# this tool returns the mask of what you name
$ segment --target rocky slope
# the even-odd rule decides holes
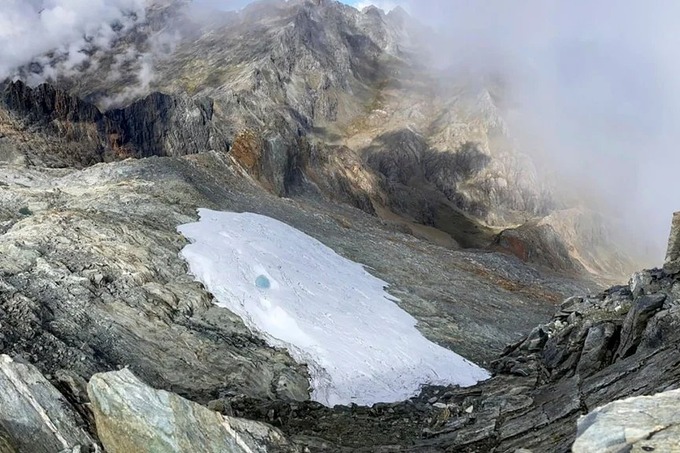
[[[103,373],[93,376],[88,384],[72,375],[62,374],[62,387],[67,389],[69,396],[78,398],[77,413],[69,404],[68,400],[31,365],[17,362],[5,355],[0,355],[0,381],[3,391],[0,401],[3,416],[0,422],[0,448],[4,453],[27,452],[38,453],[104,451],[111,453],[138,452],[183,452],[187,451],[218,452],[293,452],[300,451],[287,441],[279,431],[265,424],[224,416],[171,393],[156,390],[147,386],[126,369],[117,372]]]
[[[415,238],[356,209],[277,198],[244,177],[243,169],[233,160],[213,152],[180,158],[163,157],[96,165],[85,170],[3,167],[1,188],[2,206],[0,321],[2,325],[2,352],[31,362],[59,389],[94,436],[97,430],[84,393],[72,387],[96,374],[126,366],[149,385],[172,391],[226,414],[271,423],[296,445],[318,451],[512,451],[519,447],[567,451],[573,440],[578,416],[600,405],[625,396],[655,393],[677,385],[675,354],[677,275],[673,271],[675,255],[669,256],[667,269],[637,273],[627,287],[615,287],[599,295],[567,299],[551,322],[534,329],[526,339],[516,342],[516,335],[545,318],[553,303],[568,294],[585,292],[572,281],[550,278],[503,254],[455,251]],[[419,328],[426,336],[494,369],[493,379],[471,388],[424,388],[422,395],[403,403],[329,409],[308,401],[305,369],[252,336],[232,313],[212,305],[210,295],[192,281],[177,255],[183,244],[175,226],[195,218],[196,205],[237,211],[246,209],[278,218],[316,237],[348,257],[369,265],[376,275],[391,283],[390,292],[401,298],[400,305],[420,320]],[[499,359],[497,354],[506,342],[515,342]],[[11,441],[15,432],[3,424]]]
[[[609,232],[597,236],[598,244],[587,252],[581,246],[594,238],[574,238],[569,226],[577,221],[594,230],[608,230],[607,221],[595,216],[581,216],[576,220],[559,212],[566,207],[542,182],[529,158],[518,149],[503,119],[498,100],[503,94],[497,83],[438,72],[427,64],[425,43],[429,32],[399,9],[386,14],[375,7],[360,11],[336,1],[279,0],[253,3],[238,13],[216,13],[208,20],[197,18],[176,1],[154,2],[142,21],[77,78],[60,77],[59,86],[104,110],[131,98],[138,102],[98,114],[93,106],[61,93],[59,104],[47,87],[32,95],[21,87],[10,86],[0,124],[13,152],[19,151],[33,162],[54,166],[84,165],[128,157],[190,154],[206,150],[231,151],[245,169],[267,189],[280,196],[306,195],[330,201],[347,203],[386,220],[400,223],[405,231],[450,247],[494,248],[558,272],[589,272],[619,279],[637,267],[627,255],[609,253],[616,248]],[[552,243],[567,250],[557,264],[531,253],[516,253],[516,247],[495,247],[506,229],[528,233],[528,237],[512,233],[524,248],[534,248],[536,241]],[[131,92],[139,67],[118,67],[113,63],[131,51],[152,57],[154,79]],[[58,113],[46,115],[51,132],[37,143],[25,134],[27,126],[33,134],[44,129],[35,125],[31,103],[43,106],[56,105]],[[155,51],[154,43],[170,41],[169,49]],[[553,228],[533,228],[535,224],[548,222]],[[73,108],[89,110],[80,114],[69,113]]]
[[[628,284],[601,292],[592,275],[621,275],[631,264],[599,217],[584,209],[566,209],[545,190],[530,162],[514,146],[491,87],[461,79],[456,83],[431,75],[415,54],[422,31],[401,10],[386,14],[374,8],[361,12],[329,0],[268,1],[190,27],[170,57],[156,61],[158,75],[154,83],[133,93],[118,79],[87,70],[79,79],[32,87],[8,80],[0,90],[0,354],[0,451],[140,451],[157,447],[165,451],[210,451],[218,441],[246,451],[376,451],[568,451],[575,438],[577,417],[618,398],[664,391],[678,386],[676,351],[680,221],[676,216],[665,268],[636,273]],[[471,388],[425,387],[420,395],[402,403],[329,408],[310,402],[307,367],[256,337],[236,315],[214,304],[212,295],[190,277],[179,253],[185,243],[176,226],[194,221],[199,208],[265,214],[307,233],[384,280],[402,308],[418,320],[418,329],[428,338],[494,371],[494,378]],[[153,6],[144,22],[95,67],[111,70],[116,52],[135,46],[146,52],[171,24],[186,24],[172,2]],[[130,95],[137,101],[112,108]]]
[[[470,388],[426,388],[420,396],[402,404],[377,405],[372,408],[351,407],[331,410],[308,403],[262,405],[251,400],[231,399],[228,412],[272,422],[299,443],[318,451],[449,451],[461,452],[569,451],[576,437],[578,417],[619,398],[640,395],[649,395],[677,388],[680,382],[677,352],[679,312],[678,307],[680,282],[678,273],[656,269],[635,273],[628,285],[613,287],[597,295],[570,298],[564,301],[550,322],[537,327],[524,339],[512,345],[493,363],[494,378]],[[648,447],[676,445],[675,431],[677,423],[669,412],[659,412],[675,398],[670,395],[649,400],[633,400],[581,419],[579,431],[583,433],[573,448],[580,452],[620,451],[627,445],[649,451]],[[640,420],[639,411],[652,406],[659,421]],[[676,227],[671,235],[671,243],[676,245],[680,232]],[[677,250],[669,254],[668,263],[675,263],[678,258]]]
[[[211,297],[190,279],[178,254],[184,243],[175,230],[177,225],[196,220],[196,207],[255,212],[275,217],[313,236],[345,256],[369,266],[377,276],[391,284],[391,293],[400,298],[403,307],[421,321],[421,330],[436,341],[478,361],[488,361],[507,343],[551,313],[551,303],[584,287],[582,282],[541,274],[512,257],[493,253],[455,252],[401,232],[397,225],[388,224],[353,208],[276,198],[248,179],[238,164],[223,155],[213,153],[181,158],[157,158],[101,164],[82,170],[58,170],[3,167],[1,185],[2,259],[5,346],[14,353],[27,354],[33,363],[44,363],[44,370],[53,371],[75,361],[84,376],[126,364],[152,385],[168,383],[202,388],[204,399],[219,392],[226,375],[235,392],[250,387],[249,392],[267,395],[283,370],[290,368],[288,359],[263,348],[232,314],[212,307]],[[184,338],[171,357],[160,360],[177,336]],[[221,363],[223,356],[242,358],[243,365]],[[502,316],[508,309],[520,314],[521,322]],[[291,374],[292,378],[304,376],[304,369]],[[193,354],[194,347],[205,352]]]

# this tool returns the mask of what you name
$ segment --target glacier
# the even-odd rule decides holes
[[[194,278],[204,284],[219,304],[240,316],[248,327],[266,340],[272,347],[286,348],[296,361],[307,364],[310,374],[312,399],[328,406],[355,403],[361,405],[404,400],[415,395],[423,384],[469,386],[489,377],[488,372],[457,354],[426,339],[416,328],[416,320],[397,305],[398,300],[386,292],[387,283],[368,273],[363,266],[341,256],[317,240],[284,223],[269,217],[251,213],[221,212],[199,208],[200,221],[179,226],[178,231],[190,241],[181,252]]]

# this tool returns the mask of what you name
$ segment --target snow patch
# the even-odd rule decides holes
[[[178,231],[192,242],[180,252],[188,263],[192,274],[212,292],[219,304],[240,316],[251,329],[261,334],[271,346],[286,348],[294,359],[309,366],[313,399],[328,406],[354,403],[362,405],[403,400],[415,395],[423,384],[469,386],[489,377],[486,371],[451,351],[428,341],[416,328],[416,319],[397,306],[395,298],[385,292],[386,283],[370,274],[359,264],[342,257],[315,239],[275,219],[250,213],[233,213],[199,209],[200,222],[179,226]]]

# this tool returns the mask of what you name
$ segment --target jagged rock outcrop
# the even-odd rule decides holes
[[[50,453],[66,451],[89,451],[97,446],[96,440],[91,436],[86,427],[86,422],[77,411],[72,408],[66,398],[32,365],[15,361],[7,355],[0,355],[0,451],[4,453]]]
[[[579,419],[577,437],[572,449],[573,453],[612,453],[626,451],[639,452],[672,452],[680,449],[680,415],[677,409],[680,402],[680,391],[672,390],[651,396],[628,398],[611,403],[597,409]]]
[[[82,166],[104,161],[118,160],[130,157],[178,156],[214,150],[227,151],[230,145],[212,123],[213,105],[210,99],[193,100],[181,95],[172,96],[160,93],[154,93],[123,108],[100,112],[96,106],[47,84],[32,88],[19,81],[6,83],[0,105],[0,128],[3,132],[4,148],[11,148],[24,153],[29,162],[50,166]]]
[[[96,123],[101,120],[102,114],[95,106],[49,84],[43,84],[32,88],[20,81],[6,83],[2,97],[2,103],[5,108],[30,124],[48,125],[56,121],[76,123]]]
[[[664,265],[664,270],[670,273],[680,273],[680,211],[673,214],[671,230],[669,237],[667,252]]]
[[[185,96],[172,96],[160,93],[152,94],[124,108],[107,111],[104,115],[106,119],[103,132],[108,139],[107,146],[119,154],[132,157],[167,156],[179,156],[214,150],[227,151],[228,143],[214,135],[215,130],[211,123],[213,116],[213,105],[210,99],[192,100]]]
[[[299,450],[290,445],[278,430],[261,423],[225,416],[169,392],[154,389],[144,384],[128,370],[93,375],[88,385],[88,392],[92,405],[98,435],[107,453],[201,452],[214,453],[230,452],[239,453],[294,452]]]

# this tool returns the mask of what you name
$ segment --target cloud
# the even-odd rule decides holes
[[[61,72],[72,71],[88,62],[92,53],[108,49],[119,35],[144,19],[147,0],[4,0],[0,13],[0,79],[16,75],[18,69],[26,65],[33,64],[27,71],[28,78],[37,80],[50,78]]]
[[[531,152],[546,174],[556,175],[555,183],[566,194],[607,211],[623,220],[629,235],[638,242],[650,238],[647,253],[653,264],[660,264],[673,210],[680,210],[680,154],[677,150],[680,140],[680,63],[677,57],[680,40],[680,30],[674,20],[680,13],[680,3],[664,0],[652,2],[526,0],[511,2],[488,0],[403,0],[412,14],[439,29],[439,37],[430,36],[431,53],[440,67],[449,67],[482,77],[492,75],[503,79],[511,129],[523,150]],[[631,243],[621,243],[622,250],[631,247]]]
[[[398,6],[402,3],[397,0],[361,0],[354,2],[350,2],[354,7],[360,10],[366,7],[371,6],[375,6],[387,12],[390,11]],[[404,6],[409,7],[406,3]]]

